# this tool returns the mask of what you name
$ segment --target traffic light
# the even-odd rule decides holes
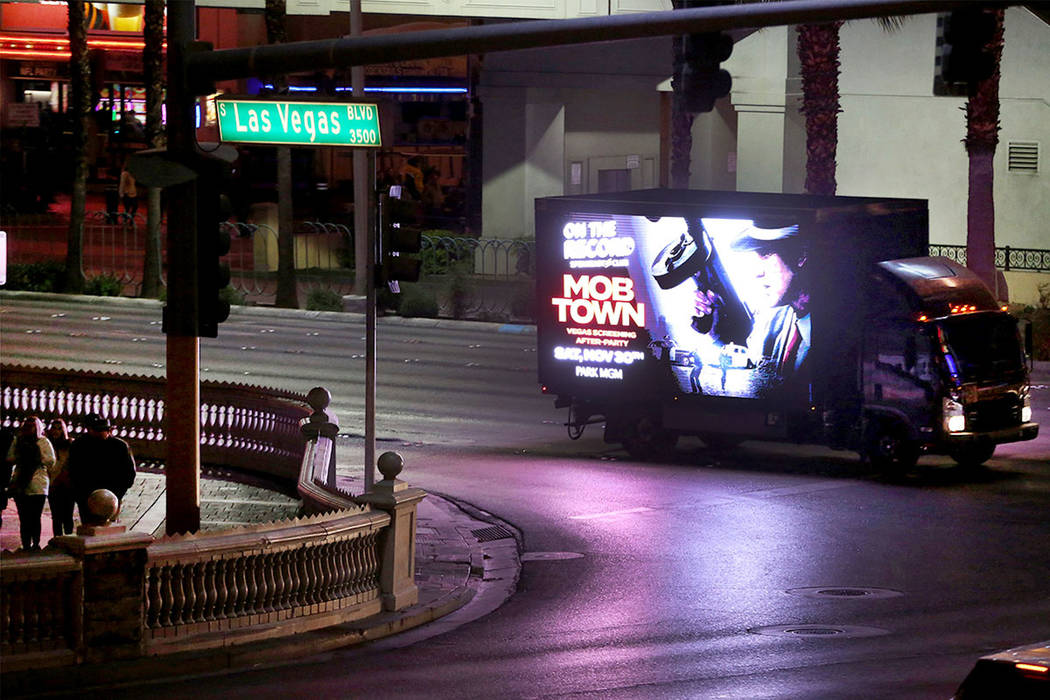
[[[733,40],[729,35],[717,32],[684,35],[682,43],[681,94],[686,110],[692,113],[702,113],[712,111],[717,100],[729,94],[732,86],[732,78],[728,71],[721,68],[720,64],[729,58],[733,49]]]
[[[413,254],[420,253],[422,241],[421,232],[417,227],[403,225],[404,216],[404,207],[398,197],[385,195],[381,215],[380,258],[381,262],[376,279],[377,286],[388,285],[392,292],[399,292],[399,282],[415,282],[419,280],[421,268],[421,260]]]
[[[941,62],[941,78],[947,85],[966,85],[970,95],[975,92],[977,83],[992,76],[996,67],[996,56],[992,45],[999,30],[999,18],[996,10],[987,10],[981,7],[974,7],[954,11],[949,14],[944,22]]]
[[[217,337],[217,325],[228,318],[231,306],[221,295],[230,282],[230,266],[220,259],[230,251],[230,236],[228,228],[224,225],[230,214],[229,200],[225,194],[230,173],[230,164],[220,159],[199,154],[172,159],[163,152],[154,152],[152,156],[132,160],[136,172],[143,174],[151,186],[179,186],[192,190],[179,195],[177,201],[184,202],[190,195],[196,203],[193,220],[196,224],[187,231],[169,231],[168,278],[168,297],[163,312],[163,332],[170,335],[193,337]]]
[[[225,192],[229,167],[225,162],[214,158],[200,158],[197,183],[197,307],[198,313],[197,336],[217,338],[218,324],[226,320],[230,313],[230,304],[223,296],[223,290],[230,284],[230,265],[221,258],[230,252],[231,236],[226,222],[231,214],[230,200]]]

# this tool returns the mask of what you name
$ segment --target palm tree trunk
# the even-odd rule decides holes
[[[73,133],[74,165],[69,226],[67,237],[66,276],[66,292],[79,293],[83,291],[85,283],[83,268],[83,227],[86,206],[88,165],[87,158],[87,121],[90,117],[90,66],[87,42],[84,0],[68,0],[68,24],[70,47],[71,106]]]
[[[146,137],[149,148],[160,148],[163,144],[162,104],[163,90],[162,50],[164,18],[164,0],[146,0],[144,23],[144,63],[146,86]],[[160,292],[162,267],[161,262],[161,189],[150,186],[147,191],[147,217],[142,285],[139,295],[144,298],[157,298]]]
[[[1004,12],[1002,8],[984,11],[994,13],[997,19],[997,28],[993,38],[984,50],[993,57],[995,68],[991,76],[978,82],[965,107],[967,132],[964,142],[969,158],[967,217],[967,266],[993,290],[997,289],[995,263],[995,239],[994,178],[993,159],[998,142],[999,122],[999,91],[1000,67],[1003,42],[1003,26]]]
[[[284,308],[298,308],[297,289],[294,264],[294,244],[292,206],[292,182],[291,151],[289,147],[279,146],[277,150],[278,216],[278,271],[275,305]]]
[[[672,80],[671,127],[670,183],[673,189],[688,189],[690,178],[692,142],[692,127],[695,116],[685,108],[685,100],[682,94],[684,87],[682,79],[683,58],[683,36],[674,36],[672,40],[673,72]],[[675,8],[681,4],[676,2]]]
[[[839,55],[840,51],[839,34],[841,22],[817,25],[799,25],[798,52],[802,82],[802,110],[806,124],[806,147],[807,153],[805,191],[812,194],[834,195],[836,191],[837,129],[837,115],[840,111],[838,79],[840,70]]]
[[[287,308],[298,308],[297,287],[294,262],[294,249],[291,152],[289,147],[281,146],[276,149],[277,153],[278,233],[278,275],[275,306]],[[265,19],[268,43],[282,43],[287,40],[286,17],[286,0],[266,0],[265,11]],[[276,92],[286,92],[286,80],[283,75],[275,77],[274,83]]]

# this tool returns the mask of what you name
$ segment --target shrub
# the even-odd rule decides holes
[[[45,292],[63,292],[65,285],[65,263],[58,261],[44,261],[46,262],[12,264],[8,266],[8,275],[6,289],[15,290]]]
[[[448,297],[451,307],[451,313],[453,318],[460,319],[465,317],[471,301],[470,296],[470,284],[466,274],[461,267],[456,266],[452,271],[448,284]]]
[[[307,310],[325,311],[343,311],[343,302],[342,297],[339,293],[331,289],[315,288],[309,291],[306,301],[306,306]]]
[[[421,269],[421,275],[427,275],[444,274],[449,271],[450,261],[450,257],[448,251],[442,248],[427,247],[420,251]]]
[[[229,285],[221,290],[218,297],[233,306],[242,305],[246,305],[246,296],[231,285]],[[166,298],[166,289],[164,295]]]
[[[440,230],[428,230],[421,233],[432,241],[432,245],[423,249],[420,254],[423,274],[445,274],[453,271],[458,267],[468,272],[473,262],[474,238],[453,235],[452,231]]]
[[[119,296],[123,290],[123,282],[113,275],[103,274],[91,278],[86,281],[83,292],[85,295],[104,296]]]
[[[413,317],[436,318],[439,313],[439,306],[435,296],[421,287],[413,285],[404,285],[402,289],[400,307],[400,314],[405,317]]]
[[[532,284],[525,284],[517,287],[511,300],[510,305],[510,312],[513,317],[523,319],[534,319],[535,305],[535,295]]]
[[[390,291],[386,284],[377,288],[376,301],[378,311],[387,310],[398,311],[403,299],[403,294],[396,294]]]

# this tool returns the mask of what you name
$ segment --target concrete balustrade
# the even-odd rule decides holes
[[[0,572],[0,645],[3,693],[40,689],[50,669],[61,667],[80,674],[122,660],[131,665],[150,663],[150,658],[199,653],[285,638],[410,606],[419,599],[414,580],[416,507],[426,493],[397,479],[404,462],[394,452],[381,455],[378,466],[384,478],[370,492],[354,496],[336,489],[334,464],[338,421],[328,410],[331,395],[321,387],[304,396],[279,391],[268,397],[264,388],[222,385],[227,407],[216,409],[211,441],[216,454],[248,453],[234,462],[251,465],[257,473],[295,479],[307,516],[263,525],[154,539],[150,534],[123,531],[118,522],[103,528],[82,527],[75,536],[54,537],[48,550],[33,557],[5,554]],[[139,390],[148,389],[161,417],[163,402],[148,378],[48,370],[3,367],[1,388],[6,421],[16,421],[29,412],[63,417],[74,426],[82,412],[136,404]],[[272,436],[275,426],[297,425],[299,462],[292,472],[282,465],[291,447],[285,435]],[[162,426],[147,420],[133,430],[141,445],[151,445],[163,435]],[[237,399],[253,404],[243,425],[227,417],[241,415]],[[23,384],[31,377],[50,390],[31,390]]]

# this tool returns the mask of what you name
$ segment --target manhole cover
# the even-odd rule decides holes
[[[521,557],[521,561],[545,561],[564,560],[582,558],[584,554],[573,552],[526,552]]]
[[[797,625],[787,625],[767,626],[747,629],[748,633],[767,636],[810,637],[856,638],[877,636],[889,634],[889,632],[880,628],[846,625],[795,624]]]
[[[470,534],[474,535],[478,542],[493,541],[506,538],[513,538],[513,533],[500,526],[493,526],[485,528],[472,530]]]
[[[869,587],[806,587],[789,589],[785,592],[791,595],[814,598],[825,598],[880,599],[898,597],[904,594],[900,591],[885,588]]]

